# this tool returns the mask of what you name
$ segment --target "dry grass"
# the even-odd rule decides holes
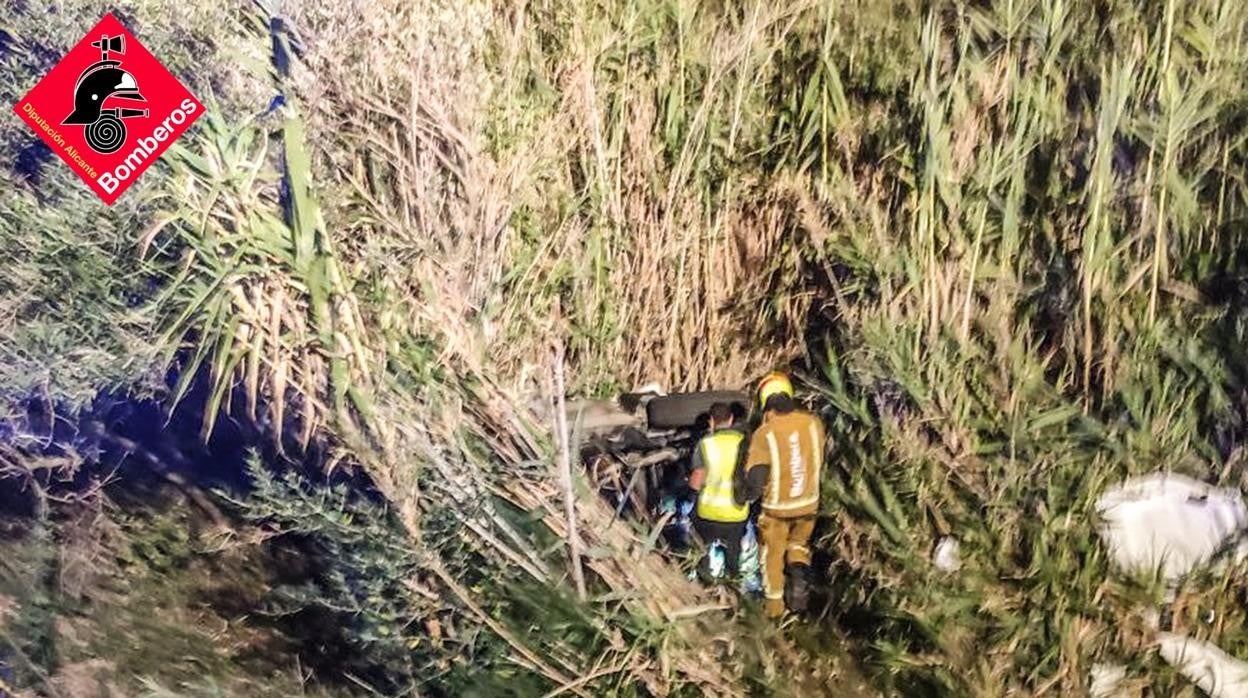
[[[551,344],[567,340],[580,388],[659,375],[677,386],[740,379],[750,358],[738,349],[759,344],[749,333],[763,313],[743,297],[750,277],[759,296],[771,281],[745,274],[775,246],[786,219],[778,200],[759,211],[737,210],[711,220],[704,202],[670,200],[682,190],[679,173],[662,189],[654,189],[653,123],[629,124],[638,140],[620,144],[636,157],[618,205],[629,217],[609,231],[588,231],[570,219],[561,230],[535,238],[515,226],[517,203],[538,196],[547,181],[542,169],[557,153],[590,147],[555,125],[571,119],[603,121],[592,99],[577,90],[535,132],[551,136],[501,155],[481,143],[487,109],[501,98],[482,68],[488,35],[472,27],[486,25],[487,8],[470,6],[450,15],[435,7],[391,7],[360,20],[356,7],[292,7],[292,19],[306,52],[293,77],[295,93],[310,110],[308,122],[318,188],[322,189],[334,263],[355,286],[340,293],[361,299],[357,328],[368,360],[349,369],[351,387],[369,396],[367,437],[342,433],[356,418],[343,412],[323,424],[345,441],[350,460],[363,464],[417,541],[422,538],[422,515],[452,502],[481,510],[466,520],[479,554],[513,564],[541,582],[552,582],[546,561],[488,502],[502,481],[538,489],[554,474],[549,463],[549,429],[530,408],[552,366]],[[250,395],[280,396],[279,367],[302,370],[311,380],[290,381],[313,410],[336,389],[314,361],[281,358],[288,349],[261,352],[259,378],[244,368],[249,333],[236,333],[239,352],[226,351]],[[629,573],[599,574],[608,591],[632,596],[640,569],[659,581],[652,594],[678,606],[699,606],[701,593],[656,557],[647,555],[626,562]],[[609,508],[593,499],[578,504],[590,538],[608,542]],[[710,681],[726,688],[695,656],[670,655],[685,680]],[[588,341],[606,308],[622,313],[609,341]],[[282,345],[325,357],[326,345],[290,340],[287,328]],[[309,336],[322,321],[296,303],[284,303],[309,322]],[[679,232],[731,223],[731,234]],[[231,278],[234,299],[259,297]],[[700,350],[707,334],[724,345],[714,353]],[[411,380],[434,375],[413,393]],[[740,57],[722,58],[725,74]],[[269,326],[244,314],[245,326]],[[659,207],[673,212],[657,220],[651,212]],[[666,326],[658,334],[645,326],[657,321]],[[665,669],[651,681],[669,682]],[[464,22],[464,12],[483,21]]]
[[[671,388],[739,385],[776,364],[806,357],[846,466],[827,481],[842,604],[875,620],[863,643],[883,688],[937,694],[1078,694],[1091,662],[1133,644],[1138,628],[1116,625],[1151,590],[1109,581],[1087,520],[1095,494],[1121,475],[1170,466],[1227,477],[1218,440],[1243,440],[1232,399],[1248,374],[1236,349],[1246,336],[1235,293],[1214,300],[1212,278],[1238,285],[1246,187],[1234,167],[1243,157],[1242,36],[1248,19],[1237,2],[1082,5],[1040,0],[988,4],[733,2],[712,6],[667,1],[379,3],[288,3],[282,6],[302,58],[274,85],[292,104],[270,121],[224,120],[191,147],[172,183],[178,224],[156,236],[187,276],[169,276],[174,312],[164,349],[189,349],[214,374],[219,407],[238,383],[258,418],[335,444],[338,458],[365,468],[417,544],[429,546],[427,520],[450,508],[461,513],[469,552],[500,573],[562,586],[563,566],[505,514],[499,497],[524,503],[558,536],[553,440],[539,404],[558,347],[566,347],[572,393],[595,394],[656,379]],[[725,687],[737,677],[701,675],[702,649],[629,653],[610,645],[601,658],[567,658],[562,644],[501,629],[516,658],[554,682],[626,665],[665,690],[687,680]],[[625,605],[650,619],[703,600],[653,555],[631,561],[601,502],[587,497],[577,504],[587,541],[613,550],[589,566],[606,592],[646,587],[675,606]],[[960,529],[970,571],[955,580],[937,576],[925,563],[933,535]],[[445,593],[487,627],[483,600],[440,560]],[[267,24],[249,21],[232,41],[267,46]],[[10,292],[1,319],[28,315],[29,300]],[[283,183],[296,205],[292,221],[279,215]],[[1216,630],[1235,649],[1246,641],[1230,623]],[[647,663],[674,657],[676,672]]]

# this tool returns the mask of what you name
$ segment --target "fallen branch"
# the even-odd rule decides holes
[[[440,561],[436,560],[430,563],[429,568],[465,607],[469,609],[475,617],[511,646],[514,651],[527,662],[536,667],[554,683],[562,685],[569,685],[574,682],[564,674],[547,663],[537,654],[525,645],[506,628],[484,611],[471,597],[467,590],[445,570]],[[570,689],[577,694],[588,698],[589,694],[578,688]]]
[[[674,621],[699,616],[710,612],[731,610],[733,607],[728,604],[706,604],[702,605],[682,608],[674,610],[668,613],[668,621]]]
[[[577,679],[574,681],[544,695],[542,698],[554,698],[565,693],[574,691],[578,688],[587,684],[595,679],[605,676],[622,672],[629,668],[635,651],[633,651],[621,662],[613,666],[609,666],[590,673]]]
[[[568,431],[565,398],[564,363],[564,350],[561,342],[555,345],[555,388],[554,393],[555,409],[556,436],[559,449],[558,462],[560,481],[563,492],[565,514],[567,521],[567,540],[571,564],[571,569],[579,600],[583,602],[587,599],[587,593],[581,557],[581,543],[577,528],[575,505],[575,496],[571,471],[570,438]]]
[[[680,452],[674,448],[668,447],[642,457],[635,459],[626,459],[625,462],[630,466],[634,468],[642,468],[671,461],[678,460],[681,456]]]

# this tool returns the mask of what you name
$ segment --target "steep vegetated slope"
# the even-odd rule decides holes
[[[314,537],[343,560],[319,598],[360,603],[374,676],[389,691],[741,692],[834,687],[818,644],[844,633],[877,691],[915,695],[1082,694],[1093,662],[1126,661],[1136,682],[1168,695],[1185,689],[1152,655],[1142,612],[1162,591],[1114,576],[1094,538],[1093,499],[1122,475],[1170,468],[1233,484],[1240,478],[1243,408],[1244,10],[1239,2],[689,2],[606,2],[296,3],[274,8],[236,4],[195,12],[138,1],[122,11],[149,44],[216,105],[190,138],[118,206],[105,214],[11,122],[1,134],[16,155],[0,176],[0,245],[16,250],[8,280],[81,275],[63,286],[10,282],[3,291],[6,355],[4,388],[19,397],[35,392],[70,413],[100,389],[141,386],[203,413],[206,433],[222,418],[257,424],[271,468],[293,457],[312,467],[361,472],[387,507],[337,521],[306,513],[344,508],[310,482],[283,489],[257,469],[256,522]],[[836,435],[820,541],[825,601],[814,626],[758,647],[704,606],[709,600],[583,490],[578,503],[589,599],[575,599],[556,467],[561,449],[548,418],[563,393],[600,394],[654,379],[674,388],[735,385],[790,361],[806,367],[808,395]],[[1245,654],[1240,586],[1233,575],[1188,584],[1175,618],[1233,653]],[[60,10],[43,26],[21,7],[4,24],[3,60],[29,85],[45,57],[91,24],[93,9]],[[936,538],[961,540],[964,568],[941,574],[928,561]],[[35,487],[48,479],[30,472],[39,442],[13,441],[12,474]],[[384,538],[364,520],[397,534],[395,547],[351,547]],[[158,375],[167,362],[185,382],[166,390]],[[357,594],[375,583],[389,605]]]

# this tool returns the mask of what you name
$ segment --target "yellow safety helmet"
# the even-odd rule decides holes
[[[760,382],[759,387],[759,401],[760,407],[765,407],[768,400],[771,396],[778,394],[784,394],[791,397],[794,395],[793,386],[787,374],[779,371],[773,371],[765,376]]]

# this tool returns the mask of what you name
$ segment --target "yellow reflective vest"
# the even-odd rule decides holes
[[[704,520],[726,523],[742,522],[748,518],[749,505],[737,504],[734,497],[734,472],[738,463],[738,456],[744,437],[740,431],[726,429],[704,436],[698,444],[706,474],[706,478],[698,497],[696,509],[697,515]]]

